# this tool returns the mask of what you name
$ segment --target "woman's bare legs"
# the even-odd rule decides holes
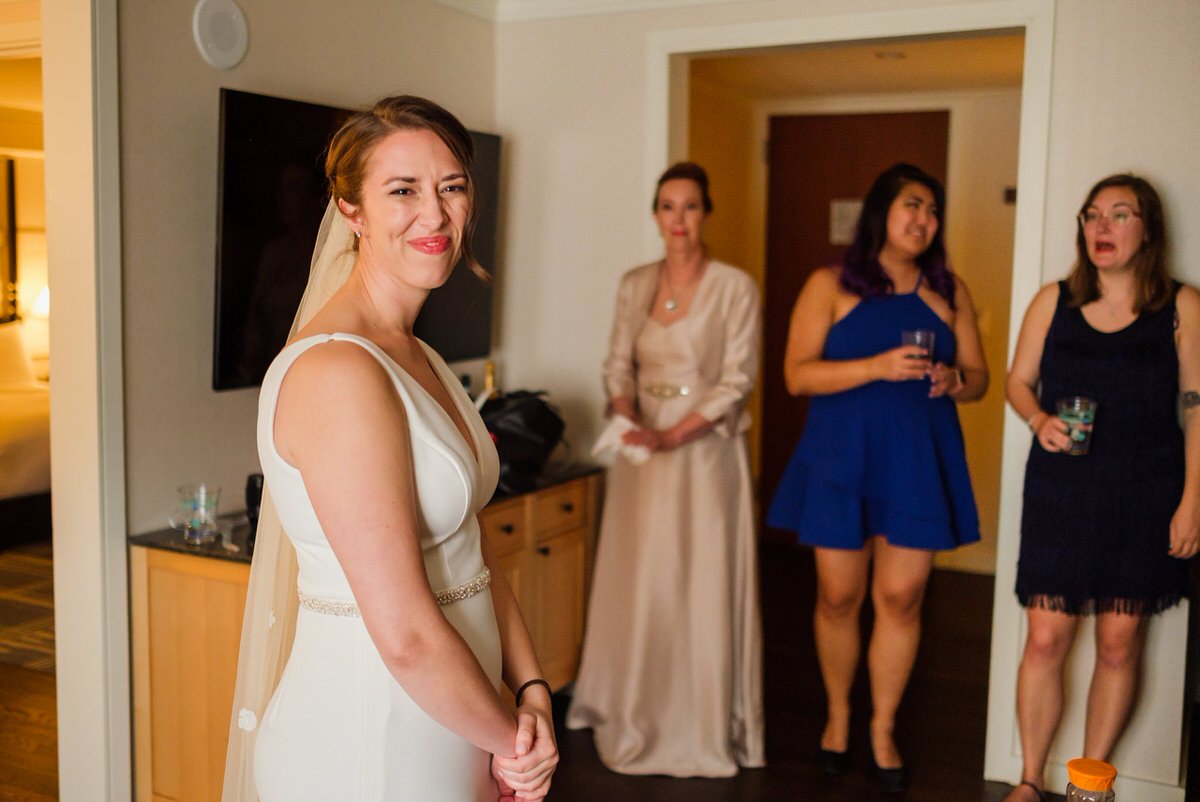
[[[1141,616],[1113,613],[1101,613],[1096,618],[1096,660],[1089,692],[1085,732],[1084,757],[1106,761],[1126,724],[1136,695],[1145,629],[1145,617]]]
[[[873,708],[870,727],[871,742],[877,764],[883,768],[897,768],[903,763],[894,741],[895,716],[914,664],[920,639],[922,602],[932,566],[932,551],[889,545],[883,537],[876,536],[873,545],[874,570],[872,588],[875,621],[868,650],[868,664]]]
[[[1039,789],[1044,789],[1044,769],[1051,743],[1060,720],[1063,706],[1063,670],[1066,657],[1074,640],[1079,617],[1037,608],[1028,608],[1028,633],[1017,681],[1017,714],[1023,754],[1022,780],[1032,783]],[[1036,802],[1036,793],[1027,785],[1019,785],[1005,798],[1005,802]]]
[[[850,692],[859,659],[860,647],[859,614],[866,590],[869,560],[869,549],[849,550],[816,547],[814,551],[817,577],[817,597],[814,615],[814,629],[817,653],[827,698],[827,720],[820,746],[830,751],[843,752],[848,746],[850,715]]]

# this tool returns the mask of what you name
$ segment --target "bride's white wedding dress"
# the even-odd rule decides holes
[[[298,587],[301,597],[294,646],[280,682],[258,726],[253,769],[261,802],[422,800],[426,802],[492,802],[498,795],[489,770],[489,755],[433,720],[411,700],[387,669],[360,619],[349,584],[316,518],[299,471],[284,461],[275,448],[272,432],[280,382],[295,359],[307,349],[330,340],[354,342],[367,350],[388,370],[408,414],[425,567],[444,614],[466,641],[497,689],[501,678],[501,645],[481,551],[477,512],[491,497],[498,478],[498,459],[492,442],[467,394],[439,356],[425,345],[428,358],[470,430],[476,457],[452,420],[427,391],[369,340],[348,333],[307,337],[283,349],[264,378],[259,409],[258,444],[262,466],[284,529],[295,547],[299,566]]]

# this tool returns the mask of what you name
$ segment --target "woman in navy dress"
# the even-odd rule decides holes
[[[972,301],[963,282],[948,269],[940,222],[945,197],[941,183],[915,166],[898,163],[880,175],[866,196],[854,239],[840,266],[815,270],[799,295],[791,319],[783,373],[790,394],[812,396],[803,435],[782,478],[768,514],[769,525],[798,532],[800,542],[814,547],[818,586],[814,623],[817,651],[828,702],[827,719],[821,740],[822,768],[832,775],[846,771],[850,721],[850,691],[860,655],[859,611],[869,586],[876,618],[867,653],[873,707],[870,720],[871,767],[886,791],[903,791],[906,776],[894,738],[895,716],[915,660],[920,634],[920,610],[935,551],[955,548],[979,539],[978,521],[955,403],[981,398],[989,380]],[[935,332],[932,354],[918,345],[902,345],[902,332],[920,329]]]
[[[1176,605],[1188,592],[1190,559],[1200,546],[1200,318],[1200,292],[1171,280],[1167,270],[1164,216],[1158,193],[1143,178],[1116,174],[1100,181],[1088,194],[1077,218],[1077,261],[1067,280],[1043,286],[1026,313],[1006,387],[1008,401],[1033,432],[1026,472],[1016,592],[1028,619],[1028,635],[1018,676],[1017,709],[1023,756],[1022,781],[1007,798],[1012,802],[1032,802],[1043,798],[1044,768],[1064,704],[1063,668],[1082,616],[1095,615],[1096,658],[1088,699],[1083,749],[1084,757],[1107,760],[1129,717],[1135,699],[1146,618]],[[1071,455],[1067,425],[1054,414],[1057,399],[1081,395],[1097,402],[1095,426],[1086,455]]]

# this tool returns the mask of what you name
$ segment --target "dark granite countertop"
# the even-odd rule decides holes
[[[212,543],[201,545],[193,545],[185,542],[180,531],[170,528],[128,537],[128,545],[172,551],[185,554],[248,564],[251,558],[246,549],[246,539],[249,532],[249,526],[245,512],[219,517],[223,536]],[[536,488],[531,492],[604,471],[602,466],[586,463],[550,464],[538,479]],[[505,495],[498,493],[492,498],[492,503],[518,498],[524,494]]]
[[[220,516],[219,520],[223,536],[212,543],[201,545],[194,545],[184,541],[182,532],[170,528],[128,537],[129,545],[172,551],[192,555],[243,563],[250,563],[250,558],[246,546],[246,541],[249,531],[249,525],[244,512],[229,516]]]

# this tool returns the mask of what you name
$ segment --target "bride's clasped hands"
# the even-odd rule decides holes
[[[531,687],[526,692],[522,705],[517,712],[518,727],[514,757],[494,755],[492,761],[492,772],[500,792],[500,802],[511,800],[534,801],[546,798],[559,757],[552,720],[550,693],[543,687]]]

